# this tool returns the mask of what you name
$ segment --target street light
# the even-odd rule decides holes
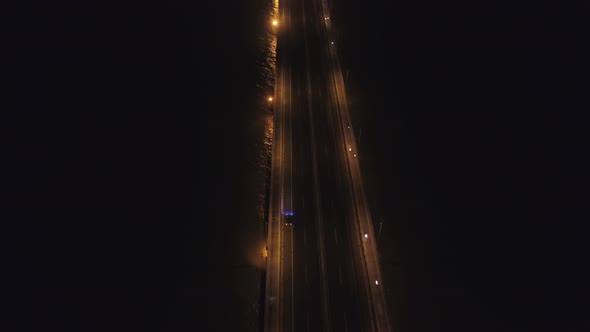
[[[278,20],[274,19],[272,22],[273,27],[274,26],[277,26],[278,24]]]
[[[268,98],[269,103],[270,102],[274,101],[273,100],[273,99],[270,95]]]

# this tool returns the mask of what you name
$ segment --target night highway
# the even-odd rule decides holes
[[[275,122],[271,201],[271,225],[269,229],[269,268],[267,274],[267,290],[265,328],[269,331],[385,331],[390,330],[383,295],[379,283],[380,275],[371,220],[365,201],[359,167],[359,157],[353,132],[354,127],[349,118],[342,76],[330,29],[329,12],[326,2],[312,1],[282,1],[279,5],[279,17],[275,24],[278,35],[277,58],[277,81],[275,89]]]
[[[6,9],[3,72],[5,84],[0,122],[2,170],[3,301],[2,331],[123,332],[316,332],[590,332],[589,306],[590,162],[590,62],[588,6],[563,2],[352,0],[292,0],[156,1],[15,2]]]

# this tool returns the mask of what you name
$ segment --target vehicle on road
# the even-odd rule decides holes
[[[284,213],[285,219],[285,224],[288,225],[292,225],[294,217],[294,213],[291,211]]]

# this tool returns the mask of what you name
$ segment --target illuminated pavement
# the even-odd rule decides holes
[[[361,156],[353,157],[357,152],[347,107],[342,76],[336,55],[336,45],[331,44],[328,15],[323,10],[324,3],[317,0],[282,0],[279,7],[277,58],[277,75],[275,87],[275,118],[268,237],[267,279],[265,305],[265,331],[390,331],[382,285],[375,284],[381,277],[371,218],[363,189],[359,163]],[[285,214],[292,214],[293,218],[288,223]]]
[[[391,329],[387,312],[383,284],[377,284],[382,280],[376,241],[372,220],[364,191],[359,162],[361,157],[358,153],[357,145],[348,109],[343,77],[337,54],[337,46],[331,42],[329,46],[329,55],[333,81],[333,85],[339,111],[339,125],[343,134],[342,140],[349,151],[345,151],[345,158],[348,168],[351,189],[353,193],[353,207],[360,232],[357,238],[362,238],[362,256],[366,269],[364,277],[370,290],[371,303],[372,303],[371,317],[376,331],[387,331]],[[326,35],[330,36],[330,21],[325,19]],[[329,17],[329,9],[324,5],[322,9],[325,17]]]

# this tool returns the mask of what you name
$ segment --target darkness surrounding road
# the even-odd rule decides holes
[[[3,311],[0,329],[7,331],[31,331],[45,329],[64,331],[217,331],[244,329],[236,312],[222,310],[236,296],[228,286],[241,267],[228,267],[225,260],[237,251],[226,235],[238,218],[241,204],[248,204],[239,188],[247,182],[239,174],[248,156],[241,135],[246,135],[243,126],[248,116],[232,99],[242,102],[252,97],[252,83],[230,77],[247,77],[251,58],[242,36],[226,25],[225,19],[247,27],[248,9],[228,1],[228,9],[221,15],[218,3],[137,1],[76,2],[62,1],[51,3],[26,1],[6,9],[3,74],[8,86],[4,93],[0,118],[2,173],[1,206],[3,261]]]

